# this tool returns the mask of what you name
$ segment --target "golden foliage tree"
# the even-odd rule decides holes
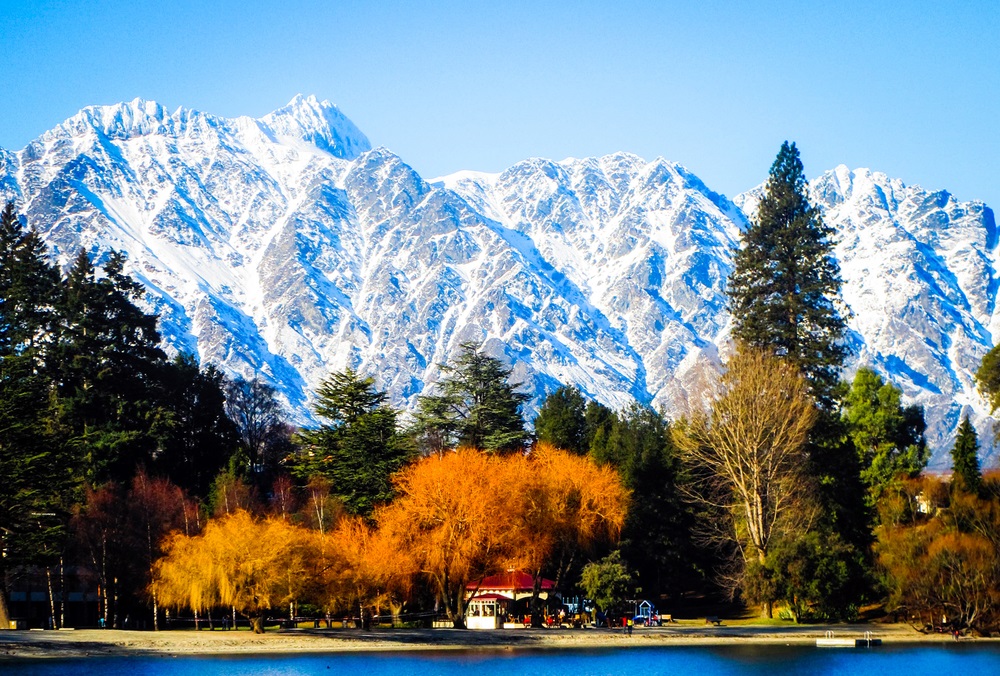
[[[383,536],[415,557],[414,568],[430,580],[455,627],[464,626],[465,594],[470,583],[474,588],[484,577],[520,566],[534,573],[537,588],[542,570],[557,555],[568,557],[602,537],[616,538],[624,521],[628,497],[613,469],[597,467],[592,461],[543,445],[530,455],[488,456],[471,449],[426,458],[397,477],[398,500],[377,515]]]
[[[960,492],[950,492],[943,481],[931,477],[909,482],[903,486],[911,496],[911,502],[923,506],[919,511],[898,509],[889,495],[881,501],[890,503],[882,512],[894,514],[894,520],[883,520],[877,531],[876,552],[889,594],[888,607],[919,628],[948,624],[954,628],[985,632],[995,630],[1000,624],[1000,500],[994,495],[983,497]],[[949,509],[940,509],[950,497]]]
[[[388,529],[374,529],[363,518],[348,517],[341,520],[336,529],[329,533],[319,535],[320,544],[318,550],[324,562],[318,567],[317,583],[319,588],[318,601],[330,611],[345,610],[352,613],[358,610],[363,626],[367,626],[372,608],[379,614],[383,605],[388,605],[397,617],[409,592],[415,563],[411,554]]]
[[[533,576],[532,617],[535,624],[540,627],[542,618],[537,608],[543,570],[548,567],[555,567],[558,583],[564,570],[570,568],[579,552],[589,550],[597,541],[618,539],[625,520],[629,493],[623,488],[617,473],[609,466],[599,467],[590,458],[573,454],[541,442],[527,458],[515,457],[508,461],[509,480],[518,488],[519,509],[517,515],[519,540],[517,547],[521,564]]]
[[[155,563],[152,588],[166,607],[187,607],[197,612],[219,606],[231,607],[248,617],[255,633],[262,633],[264,614],[267,609],[295,600],[303,595],[312,577],[307,570],[313,559],[313,540],[309,532],[280,518],[256,519],[247,512],[240,510],[209,522],[201,535],[189,536],[177,533],[170,536],[164,546],[165,556]]]
[[[467,584],[503,570],[515,562],[517,535],[515,517],[518,505],[512,494],[516,487],[506,482],[506,466],[502,457],[486,455],[471,449],[461,449],[455,452],[428,457],[404,471],[396,477],[397,499],[375,516],[381,528],[415,556],[417,570],[429,580],[449,617],[456,627],[464,627],[465,593]]]

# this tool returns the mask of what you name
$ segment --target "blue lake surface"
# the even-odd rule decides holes
[[[99,674],[103,676],[135,676],[160,675],[281,676],[351,673],[358,676],[396,676],[414,674],[523,676],[545,674],[565,674],[574,676],[647,675],[766,674],[770,676],[824,674],[904,674],[911,676],[926,674],[970,674],[974,676],[1000,675],[1000,644],[944,644],[932,646],[885,646],[868,649],[819,649],[809,646],[668,647],[577,651],[475,651],[419,653],[343,653],[252,656],[118,657],[0,661],[0,673],[28,676],[50,676],[70,674]]]

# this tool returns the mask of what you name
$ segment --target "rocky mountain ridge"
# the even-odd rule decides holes
[[[475,341],[508,363],[537,402],[560,383],[571,383],[614,408],[636,399],[677,413],[696,390],[700,372],[713,366],[728,343],[729,322],[724,291],[734,249],[761,192],[759,187],[729,201],[679,164],[618,153],[599,158],[523,161],[499,174],[462,172],[428,182],[391,151],[375,147],[334,105],[297,96],[288,105],[262,118],[222,118],[183,108],[171,114],[158,104],[141,100],[85,109],[17,152],[0,150],[0,196],[13,199],[62,262],[82,247],[100,257],[112,248],[127,252],[131,273],[144,284],[169,348],[192,352],[232,373],[262,376],[276,385],[299,421],[308,421],[311,391],[330,370],[350,366],[375,376],[397,405],[410,406],[464,341]],[[992,424],[970,378],[997,331],[998,234],[992,210],[978,202],[959,202],[945,192],[929,192],[869,170],[840,167],[811,181],[812,196],[836,230],[856,364],[871,364],[926,407],[935,467],[948,467],[947,451],[961,415],[968,411],[987,441],[993,438]],[[984,444],[985,460],[995,462],[992,445]]]

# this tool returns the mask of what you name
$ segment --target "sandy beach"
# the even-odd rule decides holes
[[[862,638],[867,630],[885,643],[922,643],[955,641],[947,634],[922,634],[905,625],[837,625],[775,626],[739,625],[712,627],[691,622],[663,628],[637,628],[630,638],[619,630],[595,629],[514,629],[495,631],[479,631],[444,629],[304,630],[270,631],[262,636],[245,632],[177,630],[161,632],[110,630],[39,631],[0,631],[0,658],[112,656],[117,655],[172,655],[444,650],[579,649],[625,648],[680,645],[811,644],[830,631],[841,638]],[[999,640],[962,637],[962,641],[990,641]]]

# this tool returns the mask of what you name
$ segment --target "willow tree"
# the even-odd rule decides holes
[[[542,623],[539,601],[543,572],[548,569],[554,572],[557,588],[565,581],[566,575],[581,554],[589,552],[599,543],[617,541],[625,522],[630,493],[623,487],[616,470],[609,466],[598,466],[591,458],[555,448],[545,443],[537,445],[528,458],[514,457],[507,460],[509,480],[519,488],[519,508],[515,516],[521,566],[534,578],[531,602],[533,624],[540,627]]]
[[[309,573],[310,563],[315,560],[311,533],[280,518],[257,519],[241,510],[209,522],[201,535],[189,536],[177,533],[169,537],[164,546],[165,555],[154,564],[152,589],[165,607],[186,607],[196,612],[207,611],[215,607],[231,608],[247,617],[255,633],[262,633],[265,614],[269,609],[287,604],[303,595],[314,576]]]
[[[675,428],[676,439],[690,468],[692,495],[705,505],[727,517],[728,531],[723,535],[740,550],[744,563],[763,564],[774,541],[794,518],[803,515],[808,482],[804,470],[806,459],[804,448],[811,428],[817,416],[807,383],[796,367],[761,350],[741,348],[727,363],[707,410],[696,413]]]
[[[378,526],[395,537],[403,550],[411,552],[416,556],[416,570],[429,581],[441,604],[456,628],[464,628],[467,585],[502,571],[516,562],[517,526],[515,515],[520,503],[510,497],[514,485],[506,481],[504,457],[486,455],[472,448],[428,457],[403,471],[396,479],[397,500],[377,514]]]
[[[364,628],[368,626],[373,608],[377,616],[383,607],[388,606],[397,622],[403,604],[410,594],[413,575],[416,571],[416,557],[400,540],[397,533],[390,529],[375,529],[365,520],[358,517],[344,517],[332,532],[319,535],[319,551],[323,560],[319,566],[316,581],[319,592],[317,599],[323,607],[331,611],[358,612]]]

